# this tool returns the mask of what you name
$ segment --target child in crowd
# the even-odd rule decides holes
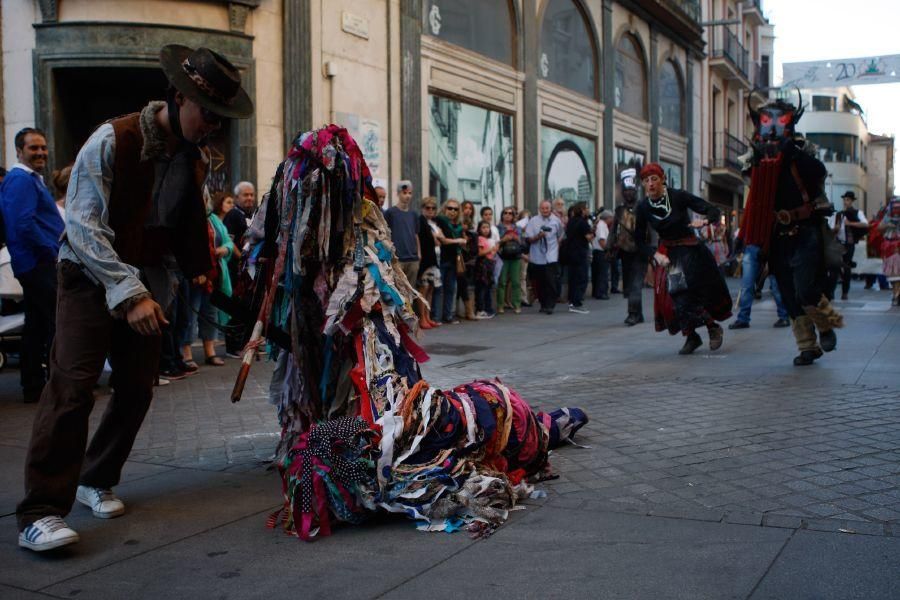
[[[495,257],[499,246],[492,238],[491,222],[481,221],[478,226],[478,256],[476,260],[474,273],[475,285],[476,319],[489,319],[495,316],[492,306],[492,298],[493,290]]]

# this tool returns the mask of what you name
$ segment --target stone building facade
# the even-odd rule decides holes
[[[165,81],[155,65],[158,48],[167,42],[216,47],[241,68],[257,109],[254,118],[232,124],[216,143],[221,186],[249,178],[265,189],[294,132],[331,122],[343,123],[358,138],[375,175],[390,189],[399,179],[413,179],[421,196],[455,197],[498,208],[510,204],[534,210],[541,199],[559,197],[571,202],[586,200],[592,208],[612,207],[618,194],[617,171],[652,160],[662,162],[673,184],[727,204],[741,201],[739,177],[722,168],[722,132],[740,139],[746,132],[743,99],[759,76],[753,69],[761,64],[765,23],[757,1],[697,0],[4,0],[2,4],[2,122],[5,165],[13,161],[12,135],[22,126],[36,124],[49,132],[53,165],[70,162],[88,133],[102,120],[133,110],[164,91]],[[749,58],[734,50],[733,37],[752,49]],[[703,25],[714,19],[736,21],[738,25]],[[726,27],[734,34],[726,44],[717,37]]]

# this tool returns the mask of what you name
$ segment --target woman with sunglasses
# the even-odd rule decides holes
[[[443,236],[434,219],[437,211],[437,200],[433,197],[425,197],[422,202],[422,213],[419,219],[419,229],[418,234],[421,251],[421,256],[417,278],[419,293],[433,310],[435,292],[441,289],[442,283],[438,261],[440,253],[439,239]],[[440,326],[440,323],[433,319],[432,314],[427,306],[421,305],[419,309],[420,326],[424,329],[428,329]]]
[[[455,317],[455,308],[457,289],[457,265],[462,258],[461,254],[467,243],[466,233],[461,220],[460,203],[452,198],[445,201],[442,207],[442,214],[435,219],[442,235],[438,240],[441,246],[439,261],[439,268],[442,285],[440,294],[435,294],[437,309],[443,323],[460,323]]]
[[[516,211],[514,207],[507,207],[502,210],[499,228],[500,237],[499,256],[502,262],[502,266],[497,285],[496,300],[498,313],[504,313],[507,305],[518,315],[521,311],[521,267],[524,248],[522,241],[522,230],[516,223]]]

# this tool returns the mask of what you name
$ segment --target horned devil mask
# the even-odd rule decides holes
[[[759,108],[754,109],[749,102],[752,95],[748,96],[747,105],[750,115],[755,127],[753,142],[754,148],[764,156],[775,156],[779,154],[786,144],[793,140],[795,133],[795,126],[805,112],[802,103],[802,96],[798,89],[798,103],[797,107],[782,99],[769,102]]]

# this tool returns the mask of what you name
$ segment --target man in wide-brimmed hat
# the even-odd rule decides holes
[[[96,518],[111,518],[124,514],[124,504],[112,493],[150,404],[158,366],[165,309],[173,297],[173,272],[177,265],[189,280],[211,270],[203,189],[207,169],[199,149],[227,118],[249,118],[254,105],[241,87],[240,73],[226,58],[208,49],[171,45],[163,48],[159,59],[170,84],[166,100],[150,102],[142,111],[106,122],[93,133],[79,153],[72,171],[67,198],[66,229],[59,257],[57,332],[52,352],[49,378],[40,400],[26,462],[26,495],[17,508],[20,546],[39,552],[79,541],[78,535],[62,520],[76,500],[90,508]],[[93,390],[108,356],[112,369],[110,383],[113,393],[99,427],[87,447],[88,421],[93,404]]]
[[[855,207],[856,196],[854,190],[848,190],[841,197],[843,201],[843,210],[835,213],[828,218],[828,222],[837,240],[844,246],[843,267],[839,270],[832,270],[829,283],[832,297],[835,291],[838,279],[840,279],[842,284],[841,300],[847,300],[850,286],[852,272],[854,265],[853,261],[856,243],[862,239],[868,231],[868,221],[863,212]]]

